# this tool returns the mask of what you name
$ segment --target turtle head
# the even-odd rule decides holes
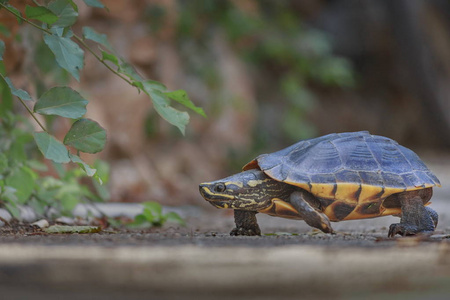
[[[272,179],[259,169],[254,169],[245,171],[220,180],[202,183],[199,187],[200,193],[204,198],[214,206],[218,208],[229,208],[241,210],[247,210],[256,211],[270,206],[273,198],[279,198],[286,193],[286,184]]]

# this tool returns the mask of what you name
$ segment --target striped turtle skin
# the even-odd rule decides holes
[[[301,141],[289,147],[274,153],[261,155],[244,166],[243,170],[260,169],[267,175],[275,180],[299,187],[313,194],[320,202],[323,211],[331,221],[336,221],[367,218],[401,213],[400,206],[394,195],[404,191],[410,191],[429,188],[441,185],[438,179],[413,151],[400,145],[395,141],[386,137],[373,135],[366,131],[360,132],[335,133],[316,138]],[[279,216],[274,206],[260,212]]]

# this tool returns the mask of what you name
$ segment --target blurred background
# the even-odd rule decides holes
[[[87,7],[79,0],[80,18],[74,29],[81,31],[82,26],[89,26],[101,33],[105,33],[119,54],[130,61],[144,77],[162,82],[171,90],[185,89],[194,103],[204,108],[207,118],[192,114],[185,137],[156,114],[149,100],[101,65],[88,52],[80,83],[71,83],[89,100],[88,117],[98,121],[108,132],[107,149],[97,155],[85,158],[90,161],[100,158],[108,162],[110,170],[109,189],[111,201],[157,201],[164,205],[194,204],[210,207],[198,193],[198,184],[237,172],[247,162],[259,154],[281,149],[299,140],[334,132],[369,130],[372,134],[385,135],[417,151],[444,151],[450,147],[450,2],[446,0],[398,0],[394,1],[344,0],[287,1],[251,0],[218,1],[148,0],[103,0],[109,11]],[[55,66],[45,45],[18,43],[12,36],[6,39],[5,61],[8,74],[22,87],[32,84],[39,95],[39,80],[51,80],[33,77],[36,67],[48,70],[52,80],[65,85],[71,78]],[[1,19],[11,25],[12,32],[32,35],[38,33],[28,26],[20,26],[13,20]],[[52,130],[63,137],[70,125],[57,120],[52,123]]]

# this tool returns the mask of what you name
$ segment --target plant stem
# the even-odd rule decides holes
[[[7,10],[8,11],[16,17],[38,29],[43,31],[49,34],[52,34],[52,32],[44,28],[43,28],[36,24],[23,17],[19,14],[17,14],[7,6],[5,4],[1,3],[0,2],[0,6]]]
[[[94,50],[86,44],[84,40],[80,37],[74,34],[73,37],[86,49],[101,63],[108,69],[116,75],[125,81],[129,84],[133,86],[133,83],[128,79],[108,65],[100,56],[96,54]],[[23,17],[19,14],[12,10],[6,5],[0,2],[0,6],[12,14],[17,18],[46,33],[51,35],[53,34],[50,30],[43,28],[36,24]],[[48,132],[45,127],[41,124],[34,114],[25,103],[22,99],[18,98],[22,104],[27,110],[33,118],[45,132]]]
[[[96,54],[94,50],[87,45],[83,39],[78,36],[74,34],[73,37],[85,48],[101,63],[108,69],[116,75],[125,81],[129,84],[133,86],[132,82],[121,74],[108,65],[100,56]],[[46,32],[46,33],[51,35],[53,33],[47,29],[41,27],[18,14],[17,14],[7,6],[0,2],[0,6],[4,8],[11,13],[16,17],[27,23],[40,30]]]
[[[8,11],[16,17],[29,24],[47,33],[52,34],[51,32],[41,27],[18,14],[17,14],[7,6],[2,3],[0,3],[0,6],[4,8],[4,9]],[[47,129],[45,128],[41,122],[37,119],[35,115],[22,99],[19,97],[17,97],[21,103],[32,117],[42,129],[44,131],[48,133]]]
[[[34,114],[26,104],[21,98],[17,97],[22,104],[27,110],[32,117],[44,131],[48,133],[47,129],[43,126],[41,122],[38,120]]]
[[[133,85],[132,82],[125,77],[121,74],[108,65],[100,56],[96,54],[94,50],[87,45],[83,39],[78,36],[74,34],[73,37],[85,48],[101,63],[112,72],[119,77],[128,83],[128,84]]]

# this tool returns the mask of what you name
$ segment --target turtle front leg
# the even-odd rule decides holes
[[[438,220],[438,214],[430,208],[424,206],[422,198],[423,196],[424,190],[419,190],[417,191],[410,191],[399,194],[399,198],[402,210],[400,223],[397,223],[390,225],[388,237],[393,237],[397,234],[404,236],[413,235],[420,233],[429,234],[435,230]]]
[[[314,207],[313,204],[319,202],[314,196],[309,193],[305,191],[294,191],[290,196],[289,201],[294,207],[305,222],[309,225],[322,231],[326,233],[332,233],[334,232],[332,228],[328,217],[323,213]]]
[[[230,233],[231,236],[239,236],[241,235],[246,236],[250,236],[261,235],[261,231],[257,222],[256,216],[257,212],[253,211],[234,210],[234,214],[236,226]]]

